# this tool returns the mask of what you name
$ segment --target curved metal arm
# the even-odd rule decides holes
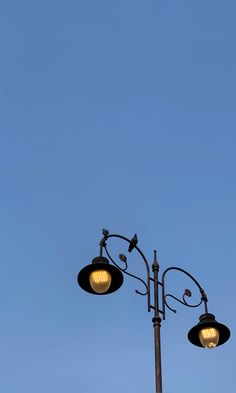
[[[150,270],[148,262],[145,256],[138,246],[137,245],[133,243],[132,238],[131,240],[121,235],[115,234],[111,234],[110,235],[108,231],[103,231],[104,236],[100,242],[100,248],[101,246],[100,252],[102,255],[102,249],[104,249],[108,257],[115,266],[121,271],[127,275],[132,277],[136,279],[141,282],[144,286],[145,288],[145,292],[142,292],[138,290],[134,291],[138,294],[143,296],[147,296],[148,302],[148,310],[149,312],[151,308],[150,301]],[[127,269],[128,269],[128,265],[126,256],[122,254],[119,255],[120,260],[125,264],[124,268],[120,267],[120,265],[115,262],[108,251],[106,242],[110,238],[118,238],[123,240],[129,243],[129,250],[132,251],[132,249],[136,249],[140,256],[141,256],[146,268],[147,274],[147,278],[146,283],[144,280],[137,276],[128,272]]]
[[[176,314],[176,310],[169,306],[166,299],[168,297],[172,298],[178,302],[188,307],[193,307],[191,308],[199,307],[204,301],[205,313],[208,313],[207,302],[208,300],[204,290],[203,289],[195,278],[189,273],[183,269],[176,267],[170,267],[165,270],[162,275],[162,301],[163,315],[163,319],[165,319],[165,306],[170,310]],[[201,296],[199,303],[195,304],[190,304],[186,301],[186,297],[191,297],[192,295],[191,291],[189,289],[185,289],[185,291],[182,297],[182,300],[173,295],[168,293],[166,295],[165,290],[165,277],[167,273],[168,272],[172,270],[179,271],[183,273],[189,277],[195,284],[198,288]]]

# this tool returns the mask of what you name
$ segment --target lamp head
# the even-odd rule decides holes
[[[103,295],[108,294],[114,292],[120,288],[123,282],[123,276],[120,270],[114,266],[109,263],[108,259],[102,256],[100,256],[93,259],[91,264],[84,267],[79,273],[77,279],[78,283],[82,289],[90,293],[95,294]]]
[[[189,331],[188,336],[189,341],[193,344],[197,346],[206,348],[211,349],[209,348],[214,348],[223,344],[229,339],[230,335],[230,331],[227,326],[219,323],[215,319],[215,315],[207,313],[200,316],[200,322]]]

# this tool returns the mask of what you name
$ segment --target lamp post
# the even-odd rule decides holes
[[[206,348],[214,348],[225,343],[230,338],[230,330],[224,325],[217,322],[214,315],[208,312],[208,300],[205,292],[196,279],[188,272],[178,267],[169,267],[162,273],[161,280],[159,280],[159,265],[157,258],[156,251],[154,251],[154,260],[152,264],[152,276],[149,264],[141,249],[137,246],[138,242],[137,234],[131,240],[119,234],[109,234],[109,231],[104,229],[102,238],[100,242],[100,255],[92,260],[92,263],[84,267],[78,274],[77,281],[81,288],[90,293],[99,295],[103,295],[111,293],[119,289],[123,283],[123,273],[136,279],[142,283],[145,289],[143,292],[136,290],[137,294],[147,297],[147,308],[148,312],[153,311],[154,315],[152,320],[154,329],[155,357],[155,367],[156,393],[162,393],[161,346],[160,331],[161,323],[166,317],[166,307],[176,314],[176,310],[171,307],[168,303],[168,298],[171,298],[185,306],[192,308],[199,307],[202,303],[204,307],[204,312],[199,318],[199,323],[190,330],[188,334],[188,338],[191,343],[199,347]],[[123,263],[123,267],[117,264],[110,254],[107,247],[107,241],[112,238],[116,238],[124,240],[128,243],[128,252],[132,252],[135,249],[141,257],[146,269],[146,280],[132,274],[128,270],[128,266],[127,257],[123,254],[119,254],[119,259]],[[185,289],[182,300],[170,293],[166,293],[165,284],[167,273],[171,271],[178,271],[189,277],[193,281],[200,293],[200,301],[196,304],[189,304],[186,298],[191,297],[192,293],[189,289]],[[105,251],[106,257],[102,256]]]

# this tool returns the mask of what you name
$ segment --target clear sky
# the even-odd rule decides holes
[[[138,233],[140,246],[151,263],[153,249],[157,248],[161,271],[173,264],[185,268],[197,278],[208,294],[210,311],[216,314],[217,319],[231,328],[232,340],[211,352],[194,347],[186,340],[187,331],[197,322],[202,309],[189,310],[176,304],[178,314],[169,313],[162,325],[162,344],[164,393],[235,393],[235,321],[236,253],[235,249],[236,149],[236,88],[235,1],[231,0],[147,0],[85,0],[40,0],[0,0],[0,256],[1,260],[0,393],[144,393],[154,393],[154,368],[152,315],[147,312],[145,299],[133,293],[139,284],[127,277],[121,290],[107,297],[96,297],[81,291],[76,282],[77,272],[97,254],[102,228],[128,236]],[[194,288],[189,281],[174,273],[169,276],[167,287],[180,296],[185,287]],[[140,260],[133,255],[130,261],[130,271],[142,276],[144,272]],[[114,254],[127,251],[123,244],[110,244]]]

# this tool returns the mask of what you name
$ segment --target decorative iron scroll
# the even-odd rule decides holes
[[[167,299],[168,298],[172,298],[185,306],[193,308],[199,307],[204,301],[205,310],[206,314],[208,312],[207,307],[207,297],[203,289],[195,278],[189,273],[183,269],[176,267],[170,267],[163,272],[162,277],[162,303],[163,315],[163,319],[165,319],[165,307],[166,307],[173,312],[176,313],[177,311],[168,304]],[[168,271],[169,272],[170,271],[173,270],[181,272],[188,276],[195,284],[198,288],[201,296],[200,301],[196,304],[191,304],[187,302],[186,297],[191,297],[192,293],[189,289],[185,289],[184,293],[182,297],[182,300],[173,295],[169,293],[165,294],[165,277]]]
[[[148,311],[154,308],[151,304],[150,298],[151,296],[150,286],[150,282],[155,280],[150,276],[150,268],[147,259],[143,253],[137,245],[138,241],[136,233],[133,238],[129,239],[121,235],[115,234],[109,234],[109,230],[103,229],[103,237],[100,242],[100,254],[101,256],[104,249],[109,260],[121,271],[125,274],[136,279],[137,280],[142,283],[145,288],[145,291],[135,290],[136,293],[142,296],[147,296],[148,304]],[[203,302],[205,309],[205,313],[208,313],[207,302],[207,297],[203,289],[195,278],[189,273],[183,269],[176,267],[170,267],[165,270],[162,275],[162,282],[156,281],[157,289],[160,285],[162,288],[162,310],[158,310],[163,316],[163,320],[167,316],[165,311],[166,307],[172,312],[176,313],[177,311],[169,305],[167,299],[171,298],[185,306],[192,308],[199,307]],[[116,238],[121,239],[125,241],[129,244],[128,251],[130,253],[134,249],[138,252],[142,259],[144,263],[146,268],[147,276],[146,281],[139,277],[129,272],[128,269],[129,268],[126,255],[122,254],[119,254],[119,260],[123,263],[123,267],[117,262],[114,259],[110,254],[107,247],[107,241],[111,238]],[[165,282],[166,274],[172,270],[178,271],[188,276],[195,284],[199,290],[201,298],[197,304],[190,304],[186,299],[192,297],[192,292],[187,288],[185,290],[181,299],[177,297],[170,293],[165,293]],[[158,288],[157,290],[157,297],[158,295]]]
[[[123,236],[116,234],[109,234],[109,231],[103,229],[103,237],[100,243],[101,253],[104,248],[107,256],[114,265],[121,271],[125,274],[136,279],[144,285],[145,291],[135,290],[136,293],[142,296],[147,296],[148,300],[148,311],[150,311],[150,270],[149,265],[144,255],[137,245],[138,241],[136,234],[131,240]],[[123,268],[119,263],[118,264],[110,254],[107,247],[107,240],[111,238],[118,238],[123,240],[129,243],[129,247],[128,251],[131,252],[134,248],[138,252],[142,259],[145,265],[147,273],[147,280],[146,282],[141,278],[133,274],[128,271],[128,263],[126,255],[122,254],[119,254],[119,260],[124,264]]]

